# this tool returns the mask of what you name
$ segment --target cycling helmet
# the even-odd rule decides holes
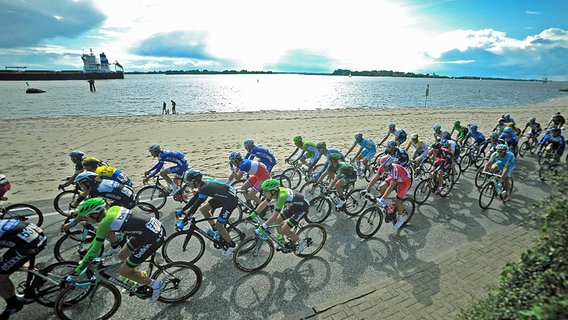
[[[510,118],[510,114],[504,114],[503,117],[505,120],[509,120]]]
[[[90,198],[82,202],[78,208],[77,213],[78,216],[85,216],[102,212],[106,207],[107,203],[106,202],[103,198],[99,197],[94,197],[96,198]]]
[[[434,132],[435,131],[437,131],[441,130],[441,125],[437,124],[433,127]]]
[[[249,149],[253,147],[254,145],[254,141],[250,139],[248,139],[244,141],[244,147],[247,149]]]
[[[242,160],[242,156],[241,156],[240,152],[234,151],[235,152],[231,152],[230,156],[229,154],[229,159],[230,161],[237,160]]]
[[[417,133],[413,133],[411,136],[411,140],[417,140],[418,138],[418,134]]]
[[[355,140],[361,140],[363,138],[363,134],[361,132],[357,132],[354,137],[355,137]]]
[[[326,143],[324,142],[318,142],[316,146],[317,149],[326,149]]]
[[[457,120],[453,122],[453,125],[456,126],[460,126],[461,122],[458,120]]]
[[[396,147],[397,145],[397,143],[395,141],[391,140],[387,142],[387,147]]]
[[[386,155],[382,157],[381,158],[379,162],[380,162],[381,167],[386,167],[392,165],[393,161],[394,160],[392,156]]]
[[[339,161],[341,157],[340,154],[336,153],[333,153],[329,155],[329,159],[332,160],[334,160]]]
[[[503,118],[499,118],[498,122],[504,122],[507,121]]]
[[[69,155],[72,158],[82,158],[84,155],[85,154],[81,151],[77,150],[74,150],[70,152]]]
[[[475,133],[476,131],[477,133],[478,126],[476,125],[471,125],[470,128],[471,131]]]
[[[449,145],[449,140],[447,139],[443,139],[439,142],[442,146],[446,146]]]
[[[491,132],[490,135],[491,138],[498,138],[500,136],[499,132]]]
[[[389,130],[395,129],[396,125],[396,123],[390,123],[388,127],[389,127]]]
[[[507,145],[503,144],[498,144],[495,149],[498,151],[507,151],[508,148]]]
[[[274,179],[266,179],[261,185],[262,190],[267,191],[278,190],[280,187],[280,183],[278,180]]]
[[[442,148],[442,144],[439,142],[437,142],[433,144],[432,147],[433,150],[438,150]]]
[[[161,151],[161,149],[160,145],[156,144],[154,144],[149,147],[149,152],[153,154]]]
[[[186,183],[190,183],[200,179],[202,178],[202,174],[200,171],[200,170],[193,169],[188,171],[184,174],[183,179]]]
[[[558,116],[562,113],[558,112],[557,112],[553,115]]]
[[[300,136],[296,136],[293,138],[293,142],[295,143],[302,142],[302,137]]]
[[[507,127],[503,129],[503,132],[506,133],[512,133],[513,131],[512,127]]]
[[[88,157],[84,159],[83,158],[82,165],[85,167],[98,167],[100,160],[97,159],[93,157]]]
[[[534,117],[529,117],[528,121],[529,120],[531,122],[537,121],[536,120],[536,118]]]
[[[87,171],[80,173],[75,179],[75,183],[80,184],[78,183],[83,183],[88,181],[90,182],[94,182],[98,175],[96,173],[88,171]]]

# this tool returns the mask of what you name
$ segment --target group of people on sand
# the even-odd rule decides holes
[[[167,108],[167,105],[165,101],[163,101],[162,108],[162,115],[165,114],[170,114],[170,109]],[[171,114],[176,114],[176,103],[174,100],[170,100],[171,106]]]

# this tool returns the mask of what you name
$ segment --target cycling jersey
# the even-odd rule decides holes
[[[543,141],[540,144],[543,146],[552,145],[552,146],[555,151],[556,155],[562,156],[560,155],[562,155],[565,148],[565,140],[563,136],[559,135],[555,137],[551,134],[548,134],[543,137]]]
[[[294,227],[304,218],[307,213],[309,209],[309,202],[306,197],[302,194],[293,190],[284,187],[280,187],[277,196],[276,200],[275,211],[279,213],[289,226]],[[282,212],[283,208],[288,203],[288,207]]]
[[[435,171],[441,170],[448,171],[451,169],[451,165],[453,157],[452,152],[448,149],[444,148],[440,148],[439,154],[435,155],[434,150],[429,151],[428,156],[427,154],[426,159],[431,158],[429,157],[435,156],[436,158],[434,166],[435,166]],[[458,153],[458,158],[459,156],[459,151]]]
[[[363,138],[358,143],[355,139],[354,146],[359,145],[362,149],[361,156],[366,159],[370,161],[376,152],[376,146],[372,139]]]
[[[394,136],[395,138],[394,140],[400,145],[406,141],[407,135],[405,131],[401,129],[395,129],[390,131]]]
[[[555,126],[559,128],[561,128],[565,122],[565,118],[561,115],[555,115],[550,119],[549,124],[550,126],[550,123],[554,123]]]
[[[310,159],[310,164],[311,164],[315,163],[316,159],[319,159],[319,151],[318,151],[315,143],[311,142],[303,142],[301,148],[296,148],[294,151],[288,158],[290,158],[294,155],[299,151],[301,150],[300,154],[298,156],[294,161],[298,161],[303,157],[307,159]]]
[[[500,139],[504,140],[508,147],[515,150],[518,144],[518,137],[516,134],[512,133],[510,134],[502,133],[500,137]]]
[[[457,131],[458,133],[456,140],[459,140],[465,137],[469,130],[467,127],[463,126],[459,125],[461,126],[453,126],[453,127],[450,133],[450,138],[454,131]]]
[[[102,180],[96,181],[88,192],[89,197],[102,197],[108,199],[121,206],[131,209],[136,205],[135,193],[132,187],[122,184],[113,180],[104,179],[106,180]],[[78,203],[84,199],[80,199],[81,197],[75,201]]]
[[[320,154],[320,157],[325,157],[326,161],[325,161],[323,169],[319,172],[314,175],[316,178],[320,176],[322,173],[326,171],[329,166],[330,163],[329,158],[331,154],[339,154],[341,160],[344,160],[344,156],[340,150],[332,148],[327,148],[326,153],[324,154]]]
[[[400,164],[401,166],[405,166],[407,165],[409,161],[409,157],[405,150],[401,148],[393,148],[395,149],[391,152],[388,148],[385,152],[386,155],[391,155],[394,159],[393,158],[394,163]]]
[[[460,158],[461,149],[459,145],[454,141],[452,140],[448,140],[447,143],[450,146],[447,146],[447,150],[448,150],[452,153],[454,162],[459,162]]]
[[[269,149],[265,148],[259,147],[255,145],[251,150],[251,151],[247,153],[244,159],[253,160],[256,156],[258,160],[259,161],[265,165],[269,173],[270,172],[271,172],[273,168],[276,164],[277,163],[276,159],[273,154]]]
[[[0,274],[10,274],[22,267],[27,261],[45,248],[47,240],[47,238],[41,228],[32,223],[25,222],[15,219],[0,219],[0,248],[10,248],[2,255],[3,259],[0,263]]]
[[[213,179],[204,179],[199,188],[195,191],[193,196],[186,205],[182,209],[184,212],[189,209],[186,216],[192,216],[203,203],[210,197],[209,203],[213,210],[217,208],[223,208],[219,214],[217,221],[222,224],[226,223],[232,212],[238,205],[235,188]]]
[[[97,227],[95,240],[91,242],[86,254],[79,264],[75,269],[76,273],[81,274],[85,268],[89,266],[95,258],[99,256],[101,250],[105,239],[109,232],[118,232],[122,233],[128,238],[127,245],[130,250],[132,250],[132,254],[127,258],[126,262],[130,267],[134,267],[143,262],[157,250],[162,245],[164,238],[161,222],[152,216],[140,214],[136,214],[130,210],[119,206],[111,206],[107,211]]]
[[[465,137],[467,141],[470,137],[473,138],[475,144],[480,145],[484,143],[485,141],[485,136],[479,131],[478,131],[474,134],[473,132],[469,131],[465,136]]]
[[[527,128],[531,128],[530,129],[529,135],[532,137],[537,137],[542,131],[541,124],[536,122],[532,123],[530,121],[528,122],[527,122],[521,134],[525,132]]]
[[[386,172],[387,176],[385,182],[389,183],[394,180],[397,184],[397,198],[403,199],[411,185],[412,181],[410,173],[402,166],[394,162],[390,171]],[[379,175],[386,171],[385,169],[382,165],[378,171]]]
[[[416,149],[414,153],[413,158],[420,156],[421,158],[425,158],[428,153],[428,145],[422,139],[418,139],[418,140],[419,141],[415,142],[412,140],[410,140],[409,144],[408,144],[406,149],[410,148],[412,146]]]
[[[245,172],[249,174],[249,178],[248,179],[249,183],[256,191],[260,191],[260,187],[261,183],[270,177],[270,174],[264,164],[260,162],[246,159],[242,159],[242,161],[237,169],[231,162],[231,170],[237,172]]]
[[[130,186],[132,186],[132,183],[130,178],[122,171],[113,167],[105,165],[106,166],[100,166],[96,169],[95,173],[97,173],[99,179],[106,179],[113,180],[120,183]]]
[[[499,155],[499,152],[495,152],[491,154],[489,161],[489,163],[492,163],[496,165],[501,170],[507,165],[509,165],[509,168],[505,174],[505,176],[509,177],[510,176],[513,169],[515,168],[516,164],[516,158],[514,154],[510,151],[508,151],[502,156]]]
[[[176,164],[168,169],[169,173],[181,175],[189,168],[189,165],[185,158],[184,154],[180,152],[177,152],[169,150],[162,150],[159,155],[158,163],[150,169],[150,173],[148,177],[151,178],[160,172],[162,168],[166,162],[170,162]]]
[[[339,162],[338,165],[335,170],[336,177],[341,179],[345,185],[347,185],[357,180],[357,170],[350,164],[343,162]]]
[[[7,191],[11,188],[11,185],[9,181],[5,175],[0,175],[0,198],[2,198]]]

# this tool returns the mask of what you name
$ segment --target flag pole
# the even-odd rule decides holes
[[[425,94],[425,102],[424,106],[426,107],[427,103],[427,101],[429,94],[429,84],[427,84],[427,86]]]

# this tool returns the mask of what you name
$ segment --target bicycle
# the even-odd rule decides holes
[[[522,158],[527,152],[530,152],[530,154],[534,154],[538,147],[538,141],[537,137],[532,135],[528,135],[525,141],[520,144],[519,149],[519,154]]]
[[[281,174],[282,176],[287,177],[290,182],[289,186],[283,185],[281,180],[281,185],[287,188],[295,189],[299,187],[303,179],[307,182],[313,180],[314,176],[314,172],[318,172],[323,170],[324,164],[318,164],[313,167],[308,171],[304,170],[301,162],[297,161],[293,161],[287,160],[286,163],[290,164],[291,168],[285,169]]]
[[[484,172],[487,177],[487,183],[483,187],[480,192],[479,199],[479,203],[480,207],[484,210],[488,208],[494,199],[495,197],[499,197],[503,202],[507,201],[503,198],[502,190],[503,192],[503,186],[501,180],[502,176],[488,172]],[[514,181],[513,177],[509,177],[510,188],[509,197],[511,194],[513,189]]]
[[[363,165],[359,166],[358,162],[362,164],[363,160],[358,160],[355,158],[350,158],[349,161],[352,166],[357,169],[357,174],[360,179],[365,179],[368,183],[372,178],[375,172],[377,172],[378,168],[378,163],[380,162],[372,162],[367,164],[367,166]]]
[[[65,217],[72,217],[74,213],[75,209],[70,206],[70,204],[76,202],[77,198],[79,197],[80,193],[79,187],[75,183],[73,189],[66,189],[66,187],[58,187],[58,189],[62,191],[54,198],[53,205],[55,210],[60,214]]]
[[[269,227],[265,230],[267,239],[264,240],[255,235],[244,240],[239,244],[233,255],[233,262],[236,268],[244,272],[253,272],[258,271],[267,266],[274,256],[275,251],[280,251],[287,254],[293,250],[283,241],[275,236],[270,231],[278,227],[280,225],[274,225]],[[318,253],[323,247],[327,239],[327,231],[322,225],[313,223],[303,225],[300,223],[292,230],[301,238],[305,238],[307,243],[304,249],[301,253],[294,252],[295,255],[301,258],[311,257]],[[258,227],[260,224],[252,220],[253,224]]]
[[[382,207],[376,202],[376,197],[370,194],[365,195],[373,204],[373,205],[365,210],[359,217],[356,224],[356,232],[359,237],[365,239],[369,238],[376,234],[382,225],[383,221],[387,223],[392,221],[393,227],[397,221],[395,203],[389,199],[386,199],[386,206]],[[415,212],[415,201],[410,197],[405,197],[402,201],[403,212],[402,214],[404,221],[401,228],[407,225],[412,218]]]
[[[121,288],[131,296],[135,296],[141,299],[149,299],[152,295],[152,291],[149,286],[141,286],[132,281],[124,281],[110,274],[117,274],[122,262],[115,263],[110,265],[104,265],[104,259],[97,258],[90,267],[95,275],[84,281],[72,282],[56,299],[54,308],[56,316],[60,319],[70,319],[74,320],[89,319],[111,319],[120,307],[122,299],[121,292],[117,287]],[[198,267],[188,262],[178,261],[161,265],[156,261],[155,252],[142,266],[147,268],[147,274],[156,281],[163,281],[166,285],[157,301],[167,303],[174,303],[187,300],[199,290],[202,282],[202,272]]]
[[[310,207],[308,212],[305,217],[305,220],[309,223],[322,223],[329,217],[332,207],[335,207],[336,211],[341,211],[350,216],[355,216],[362,212],[367,203],[366,198],[362,197],[361,194],[362,188],[354,188],[354,182],[349,184],[344,191],[345,199],[345,203],[343,207],[337,209],[337,205],[340,200],[336,190],[327,191],[327,186],[322,183],[314,184],[312,188],[319,188],[320,195],[310,200]]]
[[[15,219],[35,224],[35,225],[40,226],[43,224],[44,217],[42,211],[36,207],[32,205],[23,203],[18,203],[5,206],[0,205],[0,219]]]
[[[461,160],[459,164],[459,171],[464,172],[473,164],[477,168],[481,167],[485,161],[485,155],[478,152],[478,148],[474,145],[468,145],[466,150],[463,156],[461,156]]]
[[[544,160],[541,165],[538,172],[539,176],[539,179],[544,182],[552,180],[554,176],[557,176],[559,172],[559,168],[560,164],[555,162],[554,160],[550,161],[548,160]]]
[[[216,238],[209,234],[203,229],[197,226],[198,223],[218,219],[214,217],[198,219],[194,216],[190,216],[188,220],[187,229],[178,231],[167,238],[162,247],[162,254],[166,261],[170,262],[175,261],[187,261],[191,263],[195,263],[200,260],[204,253],[205,249],[205,243],[204,238],[213,242],[213,246],[217,249],[228,249],[228,243],[222,238]],[[232,240],[237,243],[241,241],[245,238],[245,234],[229,221],[225,227],[231,236]]]
[[[436,190],[438,186],[438,177],[433,177],[431,173],[426,179],[422,179],[415,188],[414,193],[414,200],[416,204],[420,205],[426,202],[433,190]],[[452,189],[455,183],[454,175],[451,171],[444,171],[443,175],[442,190],[437,194],[442,197],[446,197]]]
[[[153,204],[159,211],[165,204],[167,199],[170,194],[170,187],[160,182],[163,178],[157,175],[152,178],[155,182],[142,187],[136,194],[135,199],[138,201]],[[173,200],[181,203],[187,203],[193,194],[193,190],[190,189],[186,183],[181,183],[179,189],[172,197]],[[174,180],[181,180],[181,176],[176,176]]]

